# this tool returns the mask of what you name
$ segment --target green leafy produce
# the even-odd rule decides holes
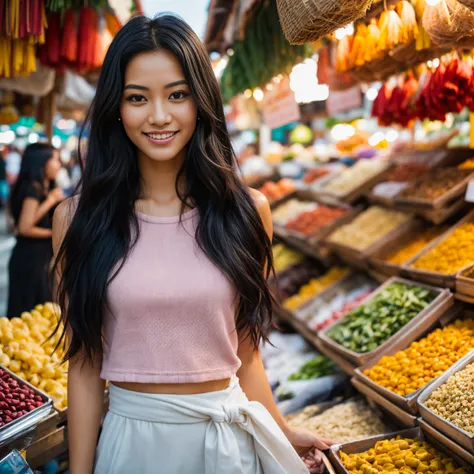
[[[266,0],[260,3],[246,28],[244,38],[236,41],[233,46],[234,54],[230,57],[221,77],[220,83],[223,98],[227,102],[234,96],[247,90],[265,86],[275,75],[290,73],[294,65],[311,56],[314,52],[311,44],[297,45],[290,45],[284,36],[279,21],[276,0]]]
[[[336,366],[333,361],[325,356],[320,355],[314,358],[307,362],[296,372],[287,379],[291,381],[300,380],[308,380],[317,378],[329,375],[335,372]]]
[[[407,324],[431,302],[435,299],[436,295],[428,289],[400,283],[392,283],[370,301],[355,308],[340,322],[328,330],[327,335],[333,340],[347,349],[360,353],[370,352],[378,347]]]

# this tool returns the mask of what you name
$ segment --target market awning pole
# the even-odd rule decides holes
[[[53,122],[56,111],[56,93],[54,88],[45,98],[45,130],[48,143],[52,144],[53,132]]]

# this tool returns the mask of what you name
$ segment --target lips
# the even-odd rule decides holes
[[[168,132],[150,133],[146,133],[144,132],[145,135],[155,140],[162,140],[164,141],[169,139],[177,133],[178,132]]]

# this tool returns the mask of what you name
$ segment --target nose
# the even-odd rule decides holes
[[[148,117],[148,123],[151,125],[155,125],[159,127],[163,126],[170,123],[172,121],[172,117],[168,110],[166,106],[163,102],[158,100],[154,103],[152,108]]]

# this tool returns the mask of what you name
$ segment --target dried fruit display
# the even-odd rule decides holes
[[[324,205],[318,205],[316,208],[310,211],[303,212],[286,224],[286,228],[302,234],[306,236],[310,236],[319,230],[343,216],[347,211],[346,209],[326,206]]]
[[[277,201],[281,199],[295,191],[295,185],[293,180],[284,178],[278,181],[279,182],[268,181],[262,185],[259,189],[260,192],[265,195],[269,202]]]
[[[429,200],[433,200],[445,194],[458,184],[467,178],[471,171],[454,168],[433,169],[414,184],[400,193],[399,197]]]

